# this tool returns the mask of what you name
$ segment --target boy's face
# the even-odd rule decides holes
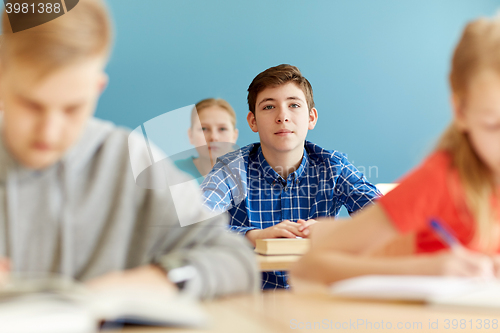
[[[492,71],[485,71],[473,78],[469,86],[465,97],[461,104],[457,96],[453,101],[455,112],[455,119],[460,127],[469,134],[469,138],[475,151],[482,160],[490,168],[500,186],[500,75]]]
[[[16,160],[28,168],[37,169],[42,169],[56,163],[78,140],[88,119],[93,114],[99,96],[107,82],[107,75],[103,72],[104,58],[96,58],[58,70],[37,81],[33,81],[33,73],[31,69],[13,61],[7,69],[3,69],[0,73],[0,100],[4,103],[2,133],[6,147]]]
[[[247,119],[252,131],[259,133],[262,148],[277,153],[297,151],[302,151],[304,142],[308,131],[314,128],[317,121],[317,111],[314,107],[309,111],[305,96],[302,90],[294,82],[290,82],[276,87],[269,87],[265,89],[258,94],[256,99],[255,114],[249,112]]]

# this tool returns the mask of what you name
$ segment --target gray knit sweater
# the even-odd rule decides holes
[[[15,161],[4,146],[0,135],[0,256],[11,258],[13,270],[23,272],[54,272],[69,275],[79,280],[84,281],[112,271],[127,269],[154,262],[168,262],[169,258],[181,259],[191,264],[197,269],[198,275],[187,284],[187,291],[199,297],[206,298],[232,293],[254,291],[259,284],[256,265],[253,253],[245,239],[226,231],[227,218],[224,214],[211,218],[201,205],[200,194],[197,186],[183,186],[182,193],[174,198],[170,189],[146,189],[136,184],[130,160],[145,156],[130,156],[128,147],[135,140],[133,136],[129,137],[130,131],[116,127],[110,123],[93,118],[89,120],[85,130],[78,142],[59,162],[41,171],[27,169]],[[184,180],[189,178],[166,161],[162,167],[169,179]],[[204,221],[185,226],[185,221]],[[156,183],[153,174],[148,176],[151,183]],[[139,151],[130,154],[144,154]]]

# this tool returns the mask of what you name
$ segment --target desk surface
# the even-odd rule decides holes
[[[295,293],[287,291],[265,292],[257,295],[236,296],[204,303],[204,307],[213,320],[212,326],[205,330],[150,328],[127,328],[121,332],[140,333],[182,332],[186,333],[203,332],[257,332],[262,333],[275,332],[318,331],[368,332],[388,331],[409,332],[500,332],[500,313],[496,311],[486,310],[434,307],[413,303],[406,303],[342,300],[324,294],[308,295]]]

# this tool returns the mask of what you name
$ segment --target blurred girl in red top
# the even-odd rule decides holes
[[[312,249],[291,270],[292,276],[301,279],[309,279],[327,283],[364,274],[411,274],[415,275],[500,276],[500,200],[500,17],[493,19],[479,19],[467,25],[455,50],[451,65],[450,82],[452,93],[451,100],[454,113],[453,121],[440,140],[435,151],[418,167],[401,180],[399,186],[344,224],[318,223],[312,230]],[[393,257],[377,257],[371,256],[399,234],[414,234],[416,254]],[[446,247],[429,227],[430,219],[439,219],[465,247],[452,251]]]

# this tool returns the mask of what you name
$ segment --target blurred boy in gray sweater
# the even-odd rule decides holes
[[[186,188],[183,202],[174,206],[171,191],[142,189],[135,184],[130,161],[143,158],[144,152],[127,149],[140,137],[129,136],[130,132],[92,117],[99,96],[108,82],[104,69],[109,55],[112,35],[107,11],[100,0],[85,0],[65,15],[28,30],[10,33],[13,19],[4,12],[2,43],[0,51],[0,98],[4,105],[0,142],[0,257],[4,258],[1,267],[17,272],[54,272],[64,274],[100,287],[142,282],[160,288],[177,289],[175,282],[191,294],[205,298],[229,293],[252,291],[258,284],[253,254],[242,238],[225,232],[226,218],[223,214],[212,219],[202,208],[197,187]],[[169,281],[169,272],[188,266],[194,274],[188,281]],[[181,179],[184,175],[166,161],[165,170],[169,178]],[[205,221],[184,227],[180,226],[179,220]]]

